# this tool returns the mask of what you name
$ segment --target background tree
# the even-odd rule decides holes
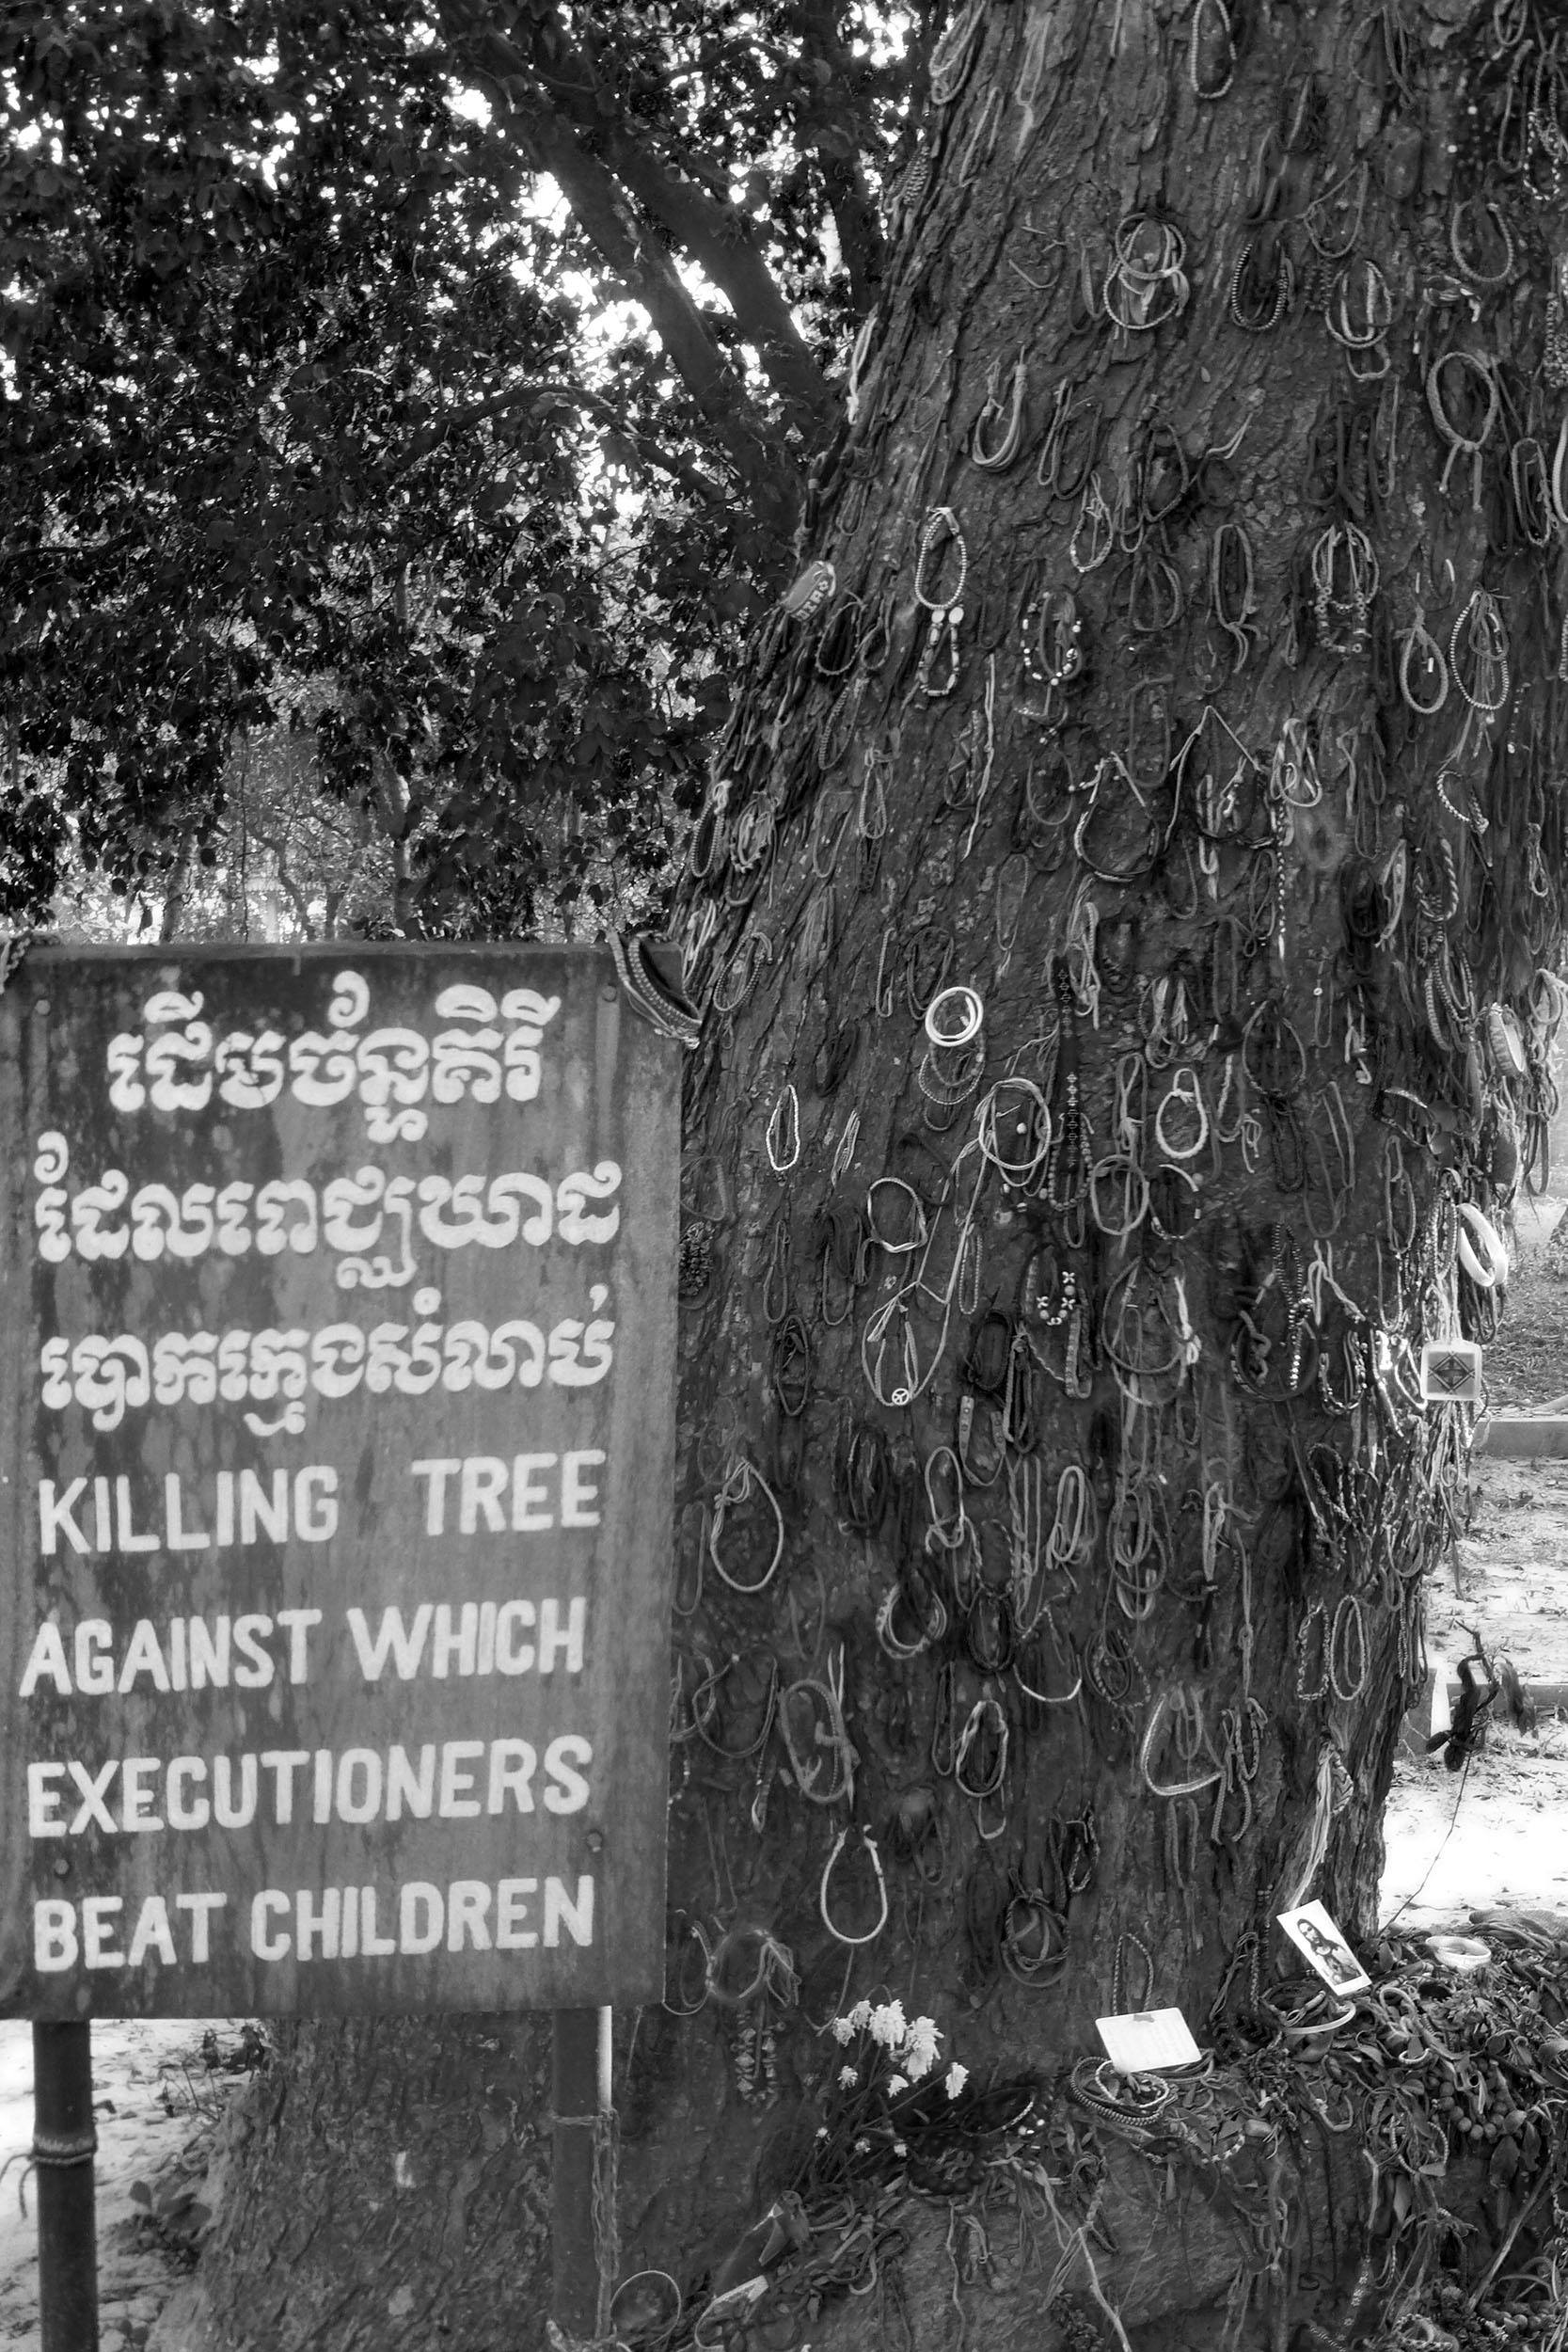
[[[829,15],[801,50],[751,39],[744,10],[609,12],[578,65],[548,10],[516,35],[595,118],[587,138],[536,95],[497,11],[397,4],[321,13],[288,0],[212,12],[23,3],[0,28],[0,79],[9,132],[0,167],[0,345],[9,361],[0,412],[0,673],[8,723],[1,898],[11,920],[37,920],[69,853],[152,896],[182,858],[217,861],[228,757],[238,729],[266,729],[306,703],[319,788],[369,815],[395,847],[400,929],[501,933],[531,923],[536,888],[602,900],[606,848],[634,896],[666,872],[671,827],[696,797],[701,740],[728,696],[718,672],[786,562],[802,458],[837,406],[819,366],[876,259],[876,224],[856,158],[884,145],[903,71],[840,48]],[[818,255],[830,183],[852,258],[835,272]],[[574,212],[541,175],[537,148],[554,121],[551,168],[595,196]],[[678,242],[706,268],[713,290],[690,293],[670,256]]]
[[[1560,925],[1563,336],[1559,210],[1568,150],[1559,33],[1528,0],[1277,7],[974,3],[946,24],[920,72],[921,142],[879,250],[868,190],[879,153],[836,15],[444,10],[438,36],[493,102],[492,136],[560,187],[598,262],[644,305],[699,429],[777,547],[791,494],[756,402],[817,453],[800,516],[803,571],[751,638],[691,849],[680,919],[705,1035],[690,1074],[669,2004],[622,2024],[622,2270],[657,2262],[699,2297],[761,2206],[791,2184],[818,2192],[814,2344],[863,2342],[867,2248],[895,2274],[893,2173],[911,2169],[927,2198],[896,2205],[911,2340],[946,2342],[952,2294],[997,2343],[1039,2342],[1050,2267],[1002,2283],[956,2202],[984,2190],[1070,2230],[1095,2165],[1078,2107],[1045,2097],[1109,2009],[1179,2002],[1205,2041],[1255,2047],[1289,1959],[1271,1914],[1308,1891],[1370,1938],[1394,1738],[1421,1674],[1420,1581],[1449,1546],[1464,1477],[1464,1421],[1420,1405],[1419,1345],[1487,1329],[1499,1289],[1495,1231],[1547,1119]],[[528,2024],[293,2034],[206,2277],[215,2342],[483,2343],[537,2324],[543,2294],[542,2032]],[[850,411],[836,429],[761,267],[789,268],[788,233],[759,242],[722,194],[777,136],[832,204],[863,315]],[[1189,2259],[1172,2224],[1121,2287],[1127,2318],[1283,2289],[1302,2213],[1283,2142],[1265,2130],[1269,2164],[1227,2190],[1243,2221]],[[818,2030],[859,1994],[932,2012],[975,2090],[855,2108],[824,2090],[838,2051]],[[761,382],[744,386],[673,249],[723,293]]]

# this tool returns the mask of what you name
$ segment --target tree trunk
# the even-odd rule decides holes
[[[976,2084],[1037,2081],[1091,2052],[1107,2011],[1180,2005],[1201,2043],[1224,2040],[1295,1961],[1272,1915],[1314,1894],[1363,1942],[1371,1931],[1399,1719],[1422,1678],[1420,1582],[1449,1545],[1466,1438],[1459,1411],[1420,1404],[1419,1346],[1488,1327],[1488,1238],[1544,1126],[1561,861],[1560,562],[1550,468],[1568,354],[1547,338],[1550,150],[1499,179],[1487,159],[1523,71],[1487,7],[1233,6],[1042,0],[962,13],[933,57],[931,118],[846,434],[813,485],[797,588],[752,648],[695,845],[684,913],[691,983],[708,1016],[689,1086],[669,2007],[622,2030],[622,2272],[657,2264],[691,2289],[811,2159],[838,2049],[820,2029],[862,1995],[931,2014]],[[437,2198],[394,2264],[415,2281],[451,2225]],[[1020,2340],[1037,2341],[1050,2265],[1011,2290]],[[952,2312],[928,2292],[907,2310],[916,2345],[947,2342]],[[233,2344],[305,2340],[246,2317],[231,2265]],[[928,2283],[950,2216],[938,2202],[910,2264]],[[379,2062],[391,2032],[354,2042],[338,2082]],[[1160,2273],[1172,2310],[1186,2296],[1178,2250]],[[454,2345],[491,2341],[454,2312]]]

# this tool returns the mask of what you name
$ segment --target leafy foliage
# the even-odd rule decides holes
[[[315,787],[384,831],[394,866],[393,929],[504,933],[529,925],[546,887],[559,907],[658,886],[738,638],[789,565],[788,522],[805,462],[837,414],[823,369],[875,289],[880,241],[871,187],[898,129],[910,67],[883,34],[832,6],[600,6],[577,12],[381,0],[325,9],[274,0],[197,11],[148,0],[18,0],[0,24],[0,346],[6,360],[0,413],[0,914],[37,920],[71,853],[133,895],[221,854],[235,741],[291,721],[309,729]]]

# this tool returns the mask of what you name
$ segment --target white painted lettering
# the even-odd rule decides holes
[[[467,1457],[462,1464],[459,1518],[459,1532],[467,1535],[477,1532],[479,1517],[483,1514],[488,1533],[505,1533],[506,1521],[502,1500],[509,1483],[506,1462],[495,1456]]]
[[[455,1954],[470,1944],[475,1950],[487,1951],[492,1947],[487,1917],[491,1902],[491,1890],[487,1883],[459,1880],[449,1884],[447,1899],[447,1949]]]
[[[420,1748],[418,1769],[411,1765],[405,1750],[401,1745],[390,1748],[388,1756],[387,1788],[387,1818],[390,1822],[402,1819],[405,1811],[411,1818],[429,1819],[433,1813],[435,1798],[436,1749],[433,1742]]]
[[[113,1691],[115,1683],[112,1628],[107,1620],[85,1619],[76,1627],[73,1645],[76,1685],[82,1694],[103,1695]]]
[[[34,1965],[40,1973],[57,1973],[75,1966],[79,1956],[74,1903],[69,1900],[42,1899],[34,1904]]]
[[[113,1779],[117,1767],[116,1761],[112,1758],[93,1776],[79,1762],[71,1761],[67,1768],[84,1802],[70,1824],[71,1836],[80,1835],[90,1820],[111,1835],[116,1831],[117,1825],[103,1802],[103,1793]]]
[[[272,1631],[272,1620],[263,1614],[245,1614],[236,1619],[232,1627],[233,1645],[247,1662],[234,1667],[232,1679],[237,1687],[261,1688],[270,1685],[274,1678],[274,1661],[261,1642]]]
[[[178,1473],[168,1472],[165,1480],[167,1546],[172,1550],[195,1550],[209,1548],[212,1539],[209,1534],[196,1529],[188,1530],[183,1527],[181,1482]]]
[[[426,1478],[430,1481],[426,1496],[425,1531],[428,1535],[441,1535],[445,1529],[445,1498],[448,1480],[462,1470],[461,1460],[456,1457],[433,1457],[413,1462],[409,1467],[414,1479]]]
[[[358,1748],[345,1751],[337,1758],[336,1808],[339,1819],[355,1824],[375,1820],[381,1813],[383,1791],[382,1757],[374,1751]]]
[[[281,1912],[286,1917],[293,1908],[287,1895],[274,1888],[258,1892],[251,1903],[249,1942],[252,1955],[263,1961],[274,1962],[286,1958],[290,1950],[290,1938],[286,1932],[276,1936],[269,1931],[272,1914]]]
[[[531,1643],[516,1643],[514,1636],[518,1629],[535,1627],[536,1615],[533,1602],[515,1599],[503,1604],[498,1612],[496,1633],[496,1659],[500,1673],[514,1677],[533,1670],[536,1652]]]
[[[120,1552],[138,1553],[155,1551],[158,1548],[158,1537],[151,1532],[136,1532],[134,1526],[130,1478],[121,1474],[115,1481],[116,1520],[116,1547]]]
[[[484,1743],[477,1740],[446,1741],[442,1746],[438,1813],[442,1819],[476,1818],[481,1814],[479,1798],[467,1794],[476,1787],[473,1774],[463,1768],[468,1758],[480,1758],[484,1753]]]
[[[62,1792],[51,1785],[64,1776],[65,1767],[62,1763],[29,1762],[27,1769],[29,1835],[34,1837],[66,1835],[67,1825],[56,1811],[62,1801]]]
[[[569,1897],[564,1883],[556,1877],[547,1877],[545,1885],[545,1914],[544,1943],[546,1949],[559,1946],[562,1927],[577,1946],[592,1946],[594,1904],[594,1881],[590,1875],[579,1876],[575,1899]]]
[[[453,1630],[451,1606],[443,1602],[436,1607],[431,1668],[436,1678],[446,1678],[453,1670],[458,1676],[472,1677],[476,1667],[479,1614],[477,1603],[467,1602],[460,1607],[458,1627]]]
[[[586,1598],[577,1596],[568,1604],[564,1630],[561,1623],[559,1601],[551,1597],[543,1600],[539,1612],[538,1670],[542,1675],[553,1672],[558,1656],[564,1651],[566,1671],[574,1676],[582,1672],[586,1619]]]
[[[226,1756],[214,1757],[213,1767],[213,1819],[218,1826],[226,1828],[247,1827],[255,1817],[258,1802],[258,1764],[256,1756],[246,1753],[240,1759],[240,1795],[237,1803],[233,1795],[231,1759]]]
[[[588,1484],[583,1474],[587,1469],[603,1465],[608,1457],[603,1450],[586,1449],[562,1454],[561,1523],[562,1527],[597,1527],[600,1523],[600,1513],[594,1506],[598,1491],[597,1486]]]
[[[239,1522],[241,1545],[252,1545],[262,1535],[269,1541],[282,1545],[289,1539],[289,1486],[287,1470],[274,1472],[271,1497],[267,1496],[254,1469],[242,1469],[239,1478]]]
[[[548,1499],[542,1486],[536,1484],[535,1475],[553,1468],[559,1457],[554,1454],[518,1454],[513,1461],[512,1532],[545,1532],[554,1525],[553,1514],[548,1507]]]
[[[150,1810],[156,1795],[156,1789],[144,1785],[148,1774],[155,1776],[160,1772],[160,1758],[130,1756],[123,1759],[120,1766],[121,1809],[122,1827],[128,1832],[150,1832],[164,1828],[164,1819]]]
[[[155,1628],[150,1620],[143,1618],[135,1624],[121,1664],[118,1687],[121,1694],[133,1689],[139,1675],[146,1673],[157,1690],[167,1692],[170,1687],[169,1677]]]
[[[71,1482],[62,1495],[57,1495],[55,1481],[41,1480],[39,1492],[41,1549],[45,1557],[55,1554],[61,1533],[77,1554],[86,1555],[89,1549],[87,1541],[71,1515],[87,1484],[86,1477],[78,1477]]]
[[[398,1948],[403,1954],[422,1954],[435,1948],[441,1943],[444,1925],[444,1901],[440,1890],[428,1883],[412,1882],[400,1888]]]
[[[18,1693],[23,1699],[32,1695],[41,1676],[48,1676],[60,1694],[71,1695],[71,1682],[59,1627],[51,1619],[47,1619],[39,1627],[19,1687]]]
[[[228,1899],[222,1891],[204,1892],[179,1895],[175,1898],[176,1909],[191,1914],[191,1958],[195,1963],[206,1963],[211,1958],[210,1928],[213,1915],[226,1907]]]
[[[312,1944],[320,1941],[320,1958],[330,1960],[339,1957],[341,1910],[341,1889],[329,1887],[322,1890],[319,1902],[309,1890],[301,1889],[296,1892],[294,1929],[296,1957],[303,1963],[313,1958]]]
[[[378,1633],[372,1639],[365,1613],[356,1607],[347,1610],[346,1616],[365,1680],[378,1681],[389,1656],[393,1658],[400,1679],[410,1679],[417,1674],[434,1613],[431,1603],[421,1603],[415,1613],[412,1626],[405,1629],[401,1608],[384,1609]]]
[[[297,1685],[308,1681],[308,1644],[309,1629],[323,1621],[323,1612],[311,1609],[290,1608],[277,1611],[277,1623],[288,1629],[290,1644],[289,1677],[291,1683]]]
[[[295,1476],[293,1488],[295,1534],[307,1542],[326,1542],[336,1534],[339,1522],[338,1472],[334,1467],[319,1465],[304,1468]]]
[[[505,1738],[491,1741],[486,1811],[493,1816],[504,1811],[507,1791],[511,1791],[517,1812],[530,1815],[534,1809],[531,1784],[537,1761],[535,1747],[522,1739]]]
[[[161,1897],[153,1896],[144,1900],[127,1953],[127,1965],[136,1967],[143,1963],[151,1948],[155,1947],[159,1960],[168,1966],[176,1965],[178,1957],[166,1902]]]
[[[201,1828],[207,1825],[211,1808],[206,1796],[198,1796],[187,1803],[185,1795],[186,1785],[204,1782],[208,1776],[205,1760],[196,1756],[182,1756],[171,1759],[167,1770],[166,1792],[166,1817],[170,1827],[178,1830]]]
[[[126,1954],[114,1947],[113,1940],[118,1925],[118,1915],[123,1911],[123,1898],[110,1896],[87,1897],[81,1904],[83,1958],[87,1968],[123,1967],[126,1963]]]
[[[586,1740],[571,1734],[553,1739],[545,1751],[544,1763],[546,1780],[551,1784],[543,1790],[546,1809],[560,1816],[579,1811],[588,1801],[590,1793],[588,1781],[574,1767],[592,1763],[592,1744]]]
[[[272,1772],[275,1777],[274,1818],[279,1825],[286,1825],[293,1820],[293,1774],[310,1762],[309,1753],[303,1751],[270,1751],[261,1753],[259,1760],[261,1767]]]
[[[496,1945],[498,1949],[529,1949],[536,1947],[539,1940],[537,1931],[524,1927],[529,1899],[537,1893],[537,1880],[532,1878],[501,1880],[497,1888]]]

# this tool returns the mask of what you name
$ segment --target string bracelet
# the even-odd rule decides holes
[[[1401,638],[1399,678],[1402,696],[1407,707],[1418,717],[1432,717],[1442,709],[1449,694],[1449,674],[1441,647],[1424,628],[1424,612],[1418,605],[1414,624]]]
[[[1368,257],[1348,259],[1339,271],[1324,322],[1330,335],[1347,351],[1351,373],[1358,383],[1378,380],[1388,374],[1392,363],[1385,340],[1393,319],[1393,297],[1378,263]],[[1358,299],[1357,315],[1352,316],[1352,305]]]
[[[1367,532],[1349,521],[1330,523],[1311,548],[1311,568],[1318,635],[1325,650],[1354,655],[1365,649],[1369,634],[1370,603],[1378,590],[1381,576],[1378,559]]]
[[[1216,1764],[1214,1770],[1166,1784],[1156,1781],[1152,1769],[1152,1759],[1166,1710],[1180,1702],[1185,1705],[1185,1694],[1180,1685],[1175,1690],[1164,1692],[1156,1698],[1140,1746],[1138,1762],[1140,1774],[1150,1794],[1159,1798],[1177,1798],[1194,1795],[1223,1781],[1223,1769]]]
[[[1155,1975],[1153,1960],[1146,1945],[1136,1936],[1125,1932],[1118,1935],[1114,1954],[1111,2008],[1113,2013],[1118,2015],[1145,2010],[1151,2007]],[[1133,1998],[1128,1982],[1129,1964],[1134,1957],[1142,1963],[1142,1971],[1137,1997]]]
[[[771,1652],[760,1649],[744,1654],[734,1651],[723,1665],[712,1666],[691,1692],[690,1708],[694,1730],[712,1753],[728,1761],[743,1761],[759,1753],[765,1745],[773,1724],[777,1708],[780,1676],[778,1661]],[[765,1658],[768,1671],[762,1725],[755,1738],[744,1746],[729,1748],[714,1738],[707,1727],[718,1711],[718,1690],[726,1677],[739,1669],[752,1657]]]
[[[1504,216],[1496,202],[1475,194],[1452,203],[1449,225],[1449,246],[1456,266],[1471,286],[1499,287],[1512,282],[1515,268],[1515,255],[1513,238]],[[1472,224],[1489,223],[1494,242],[1501,242],[1501,266],[1495,270],[1486,270],[1466,256],[1465,246],[1467,216]]]
[[[827,1681],[806,1677],[787,1686],[781,1695],[778,1712],[779,1727],[798,1792],[811,1803],[832,1805],[842,1799],[853,1807],[858,1756],[847,1732],[843,1705],[844,1655],[840,1652],[836,1672],[831,1664]],[[792,1706],[801,1700],[811,1717],[811,1740],[826,1756],[805,1756],[798,1745],[791,1719]],[[824,1762],[832,1760],[826,1787],[821,1785]],[[818,1708],[826,1721],[826,1729],[817,1717]]]
[[[933,1586],[926,1584],[927,1607],[925,1615],[917,1619],[915,1631],[907,1631],[901,1622],[901,1613],[911,1613],[916,1605],[900,1579],[890,1587],[879,1607],[876,1621],[877,1639],[885,1655],[900,1663],[924,1653],[945,1635],[949,1617],[944,1604]]]
[[[1027,1190],[1044,1167],[1052,1137],[1051,1113],[1043,1089],[1032,1080],[1015,1075],[997,1081],[988,1091],[976,1113],[976,1137],[983,1159],[995,1168],[1008,1186]],[[1015,1140],[1003,1141],[1003,1129]]]
[[[744,1455],[737,1458],[715,1498],[708,1532],[707,1556],[723,1582],[737,1594],[752,1595],[765,1591],[771,1582],[783,1559],[785,1539],[782,1508],[768,1480]],[[728,1514],[749,1502],[754,1490],[759,1491],[771,1512],[774,1525],[774,1541],[769,1564],[760,1578],[746,1581],[736,1578],[725,1566],[720,1549]]]
[[[1336,1700],[1348,1704],[1359,1698],[1367,1684],[1370,1665],[1361,1601],[1355,1595],[1345,1595],[1336,1609],[1327,1645],[1327,1668],[1329,1686]]]
[[[932,52],[928,71],[928,91],[931,104],[943,110],[950,105],[958,95],[974,60],[985,18],[987,0],[970,0],[970,6],[947,27]]]
[[[1425,387],[1428,406],[1436,431],[1449,446],[1439,487],[1447,493],[1450,474],[1461,453],[1469,456],[1472,465],[1472,511],[1481,511],[1482,453],[1499,415],[1500,390],[1495,365],[1489,358],[1458,347],[1435,358],[1426,374]],[[1454,368],[1469,372],[1484,392],[1485,407],[1479,431],[1468,435],[1453,421],[1444,400],[1445,371]]]
[[[840,1827],[823,1870],[819,1887],[819,1911],[823,1923],[837,1943],[849,1948],[859,1948],[874,1943],[886,1926],[889,1915],[889,1904],[885,1880],[877,1842],[869,1827],[862,1826],[860,1833],[863,1847],[870,1862],[876,1883],[879,1915],[875,1925],[864,1934],[848,1933],[834,1921],[830,1906],[830,1889],[832,1873],[849,1836],[849,1827]]]
[[[1167,1161],[1175,1163],[1195,1160],[1209,1142],[1210,1120],[1197,1073],[1190,1064],[1176,1069],[1154,1120],[1155,1143]],[[1196,1131],[1185,1143],[1173,1142],[1168,1127],[1173,1115],[1180,1115],[1183,1111],[1196,1116]]]
[[[1122,333],[1149,332],[1182,313],[1190,298],[1190,283],[1183,267],[1187,243],[1176,226],[1148,213],[1133,213],[1122,220],[1114,235],[1112,261],[1101,297],[1105,317]]]
[[[791,1949],[760,1926],[740,1924],[727,1931],[711,1948],[702,1938],[705,1960],[705,1999],[723,2009],[738,2010],[760,1998],[776,1998],[784,2009],[795,2007],[799,1998],[799,1979]],[[724,1983],[725,1969],[738,1955],[752,1967],[736,1990]],[[750,1960],[754,1947],[754,1963]]]
[[[1001,359],[994,360],[990,374],[985,404],[973,427],[970,447],[971,461],[980,469],[1002,472],[1014,464],[1022,445],[1027,390],[1027,365],[1022,352],[1013,369],[1010,398],[1005,403],[1001,393]],[[987,435],[1001,423],[1001,437],[993,443],[988,442]]]
[[[866,1225],[872,1241],[891,1256],[910,1255],[927,1242],[928,1227],[925,1204],[911,1184],[899,1177],[884,1176],[874,1181],[867,1190],[865,1207]],[[908,1201],[911,1221],[910,1231],[904,1238],[884,1231],[879,1222],[878,1196],[891,1192]]]

